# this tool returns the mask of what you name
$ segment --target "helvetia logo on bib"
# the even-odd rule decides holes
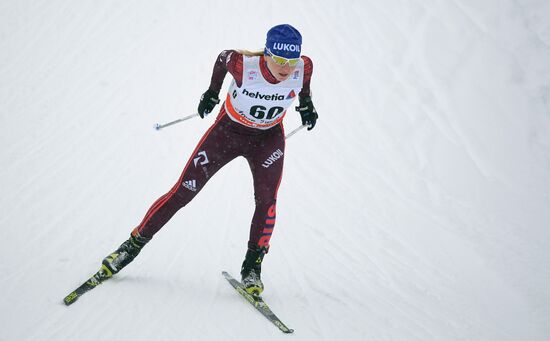
[[[259,91],[253,92],[255,93],[250,92],[246,89],[242,89],[242,94],[249,97],[257,99],[261,99],[274,101],[285,100],[285,96],[284,95],[276,94],[267,95],[259,93]]]

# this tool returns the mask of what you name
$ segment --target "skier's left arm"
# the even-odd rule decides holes
[[[318,116],[316,110],[312,102],[311,96],[310,85],[311,78],[313,71],[313,64],[310,58],[306,56],[302,56],[304,63],[304,79],[302,89],[299,94],[299,105],[295,108],[301,116],[303,126],[304,125],[308,125],[308,130],[314,129]]]

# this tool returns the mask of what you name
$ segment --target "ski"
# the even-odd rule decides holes
[[[106,280],[112,277],[109,270],[103,264],[99,271],[92,276],[85,282],[64,298],[64,302],[67,306],[73,303],[80,297],[87,292],[93,289],[99,285]]]
[[[276,316],[265,302],[261,296],[257,296],[249,294],[244,288],[241,283],[234,278],[227,272],[223,270],[222,274],[227,280],[234,289],[252,305],[265,317],[271,322],[279,328],[282,332],[287,333],[292,333],[295,331],[289,328]]]

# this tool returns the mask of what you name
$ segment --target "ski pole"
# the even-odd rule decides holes
[[[302,125],[300,126],[285,136],[285,140],[289,139],[291,137],[299,131],[304,128],[308,126],[306,125]]]
[[[199,116],[199,114],[197,113],[172,121],[164,124],[158,124],[160,123],[155,124],[155,129],[158,130],[169,126],[174,124],[182,122],[195,117]]]

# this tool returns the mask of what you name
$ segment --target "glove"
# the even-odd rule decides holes
[[[318,118],[318,115],[315,108],[313,104],[310,96],[305,97],[299,97],[299,106],[295,107],[295,110],[298,111],[301,116],[302,121],[302,125],[308,125],[308,131],[314,128],[315,125]]]
[[[220,101],[218,97],[218,94],[210,89],[206,90],[202,95],[198,106],[198,114],[199,114],[201,118],[203,118],[209,114]]]

